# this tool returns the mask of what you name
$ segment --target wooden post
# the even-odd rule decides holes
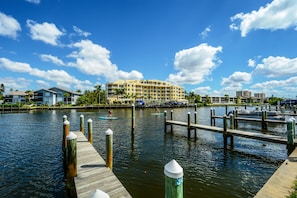
[[[70,122],[67,120],[66,119],[63,123],[63,139],[62,146],[62,150],[65,151],[67,146],[67,142],[66,138],[69,134]]]
[[[166,124],[167,120],[167,112],[165,109],[164,114],[164,133],[167,133],[167,122]]]
[[[228,138],[227,129],[227,117],[225,114],[223,117],[223,132],[224,144],[224,148],[228,147],[227,146],[227,136]]]
[[[106,167],[109,167],[112,171],[113,161],[113,131],[110,129],[109,129],[105,132],[106,138]]]
[[[227,116],[228,112],[228,105],[226,105],[225,108],[225,113]]]
[[[88,197],[91,198],[110,198],[110,196],[106,193],[105,192],[98,189],[97,189]]]
[[[188,114],[188,118],[187,123],[188,135],[188,139],[190,139],[191,135],[190,131],[191,129],[191,124],[190,115],[191,115],[189,111]]]
[[[92,123],[92,119],[88,119],[87,123],[88,121],[88,140],[92,145],[92,138],[93,128]]]
[[[234,115],[232,114],[229,115],[230,121],[230,129],[234,129]]]
[[[287,154],[289,155],[293,152],[295,148],[294,143],[294,127],[295,129],[294,121],[291,117],[287,122]]]
[[[173,119],[173,110],[171,110],[171,116],[170,117],[172,121]],[[173,124],[171,124],[171,134],[173,134]]]
[[[267,120],[266,122],[267,116],[267,112],[268,111],[264,110],[262,112],[262,131],[267,131]]]
[[[210,126],[213,126],[213,110],[214,109],[210,108]]]
[[[80,115],[80,130],[84,135],[84,115]]]
[[[183,198],[183,169],[174,159],[172,160],[164,166],[165,182],[165,198]]]
[[[73,178],[77,176],[77,144],[76,146],[77,140],[77,136],[72,132],[71,131],[67,137],[67,151],[66,170],[66,174],[67,186],[71,185]]]
[[[234,124],[234,128],[237,129],[238,127],[238,120],[236,119],[238,116],[238,110],[236,109],[235,113]]]
[[[132,128],[131,132],[132,130],[131,134],[133,138],[134,136],[135,122],[135,106],[133,103],[131,107],[132,112],[131,119],[132,117],[131,122],[132,127],[130,128]]]
[[[197,110],[197,103],[195,103],[194,110],[195,113]]]
[[[216,126],[216,119],[214,118],[216,114],[215,111],[215,109],[213,109],[213,117],[214,115],[213,120],[213,126]]]
[[[194,115],[194,123],[197,124],[197,113],[195,110]],[[197,130],[195,127],[194,134],[196,140],[197,138]]]

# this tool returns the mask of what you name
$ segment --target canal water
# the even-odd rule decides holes
[[[96,110],[92,111],[72,110],[35,111],[27,113],[18,113],[0,114],[0,197],[66,197],[62,161],[62,116],[67,114],[71,130],[78,130],[80,115],[84,115],[85,121],[85,131],[87,131],[87,119],[93,119],[93,144],[97,151],[105,158],[105,131],[110,128],[113,132],[114,154],[113,171],[134,198],[164,197],[164,165],[174,159],[184,168],[184,198],[205,197],[253,197],[279,166],[287,157],[286,146],[237,137],[234,138],[234,150],[224,150],[222,134],[201,130],[197,131],[197,139],[187,140],[187,128],[174,126],[173,129],[174,135],[164,133],[164,115],[150,115],[156,112],[152,109],[136,109],[136,115],[135,138],[131,138],[131,109],[112,109],[113,115],[118,117],[118,120],[99,120],[98,116],[107,115],[107,110]],[[210,122],[210,107],[197,108],[198,122],[209,126]],[[174,120],[186,121],[188,111],[193,118],[194,108],[178,108],[173,111]],[[286,137],[286,125],[271,125],[268,133]],[[261,124],[239,123],[240,129],[261,133]],[[225,112],[225,107],[216,107],[216,114],[222,116]],[[216,120],[217,126],[222,126],[222,120]],[[162,109],[161,111],[167,110],[170,118],[170,109]]]

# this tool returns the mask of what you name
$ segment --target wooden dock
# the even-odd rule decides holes
[[[77,137],[77,177],[74,178],[75,186],[78,198],[87,198],[97,189],[98,189],[106,193],[112,198],[128,198],[132,197],[119,180],[110,169],[106,167],[106,163],[103,159],[89,142],[82,132],[74,132]]]
[[[240,137],[248,138],[253,139],[270,142],[275,143],[286,144],[288,143],[287,139],[272,135],[259,133],[250,132],[238,130],[228,129],[227,131],[228,135],[232,135]],[[190,127],[190,129],[201,129],[213,132],[224,133],[224,128],[219,128],[221,127],[203,125],[197,124],[192,124],[191,122]],[[165,125],[174,125],[188,127],[188,123],[186,122],[176,121],[170,120],[166,120],[165,123]],[[297,143],[297,140],[294,140],[294,144],[296,147]]]

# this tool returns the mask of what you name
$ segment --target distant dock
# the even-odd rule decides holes
[[[90,197],[95,190],[98,189],[108,194],[112,198],[128,198],[132,197],[112,171],[107,167],[105,162],[92,145],[88,141],[82,132],[74,132],[77,137],[77,177],[74,178],[75,186],[78,198],[86,198]]]

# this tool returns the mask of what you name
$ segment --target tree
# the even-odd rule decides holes
[[[102,85],[98,84],[94,86],[95,90],[94,92],[97,96],[98,100],[98,104],[100,104],[100,98],[101,86]]]
[[[124,88],[119,88],[115,89],[115,94],[117,97],[118,100],[118,96],[125,94],[125,92]]]
[[[66,105],[68,105],[68,99],[70,95],[70,93],[66,93],[68,92],[64,93],[64,97],[66,98]]]
[[[225,94],[225,102],[229,103],[229,98],[230,98],[228,94]]]
[[[3,95],[5,91],[5,87],[3,83],[1,83],[0,88],[0,99],[4,98],[3,97]]]
[[[26,97],[29,103],[30,103],[32,98],[33,98],[34,92],[30,90],[28,90],[24,92],[28,95]]]

